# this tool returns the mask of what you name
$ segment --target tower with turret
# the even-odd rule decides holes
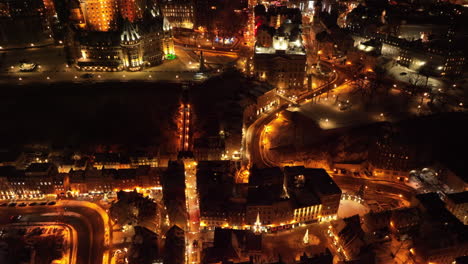
[[[143,63],[143,51],[141,45],[141,37],[134,25],[126,18],[123,23],[121,35],[121,42],[120,42],[122,49],[122,58],[124,66],[127,70],[132,71],[136,71],[141,70]]]

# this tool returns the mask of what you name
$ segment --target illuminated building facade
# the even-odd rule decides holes
[[[52,40],[51,24],[50,21],[45,4],[42,0],[18,1],[8,0],[2,0],[0,3],[0,46],[4,47],[10,45],[21,46],[25,46],[29,47],[39,43],[37,42],[45,43]]]
[[[163,17],[159,8],[154,7],[144,11],[142,18],[133,23],[129,19],[125,19],[119,23],[118,31],[83,31],[79,33],[80,52],[77,62],[77,67],[82,70],[89,71],[120,71],[122,70],[135,71],[141,70],[145,67],[161,64],[165,57],[169,58],[175,55],[172,37],[172,28],[167,20]]]
[[[372,33],[354,32],[351,36],[353,37],[355,47],[360,50],[366,52],[373,52],[380,55],[394,59],[401,65],[426,75],[443,76],[457,76],[461,75],[466,64],[466,59],[462,51],[464,43],[462,40],[449,40],[445,39],[422,42],[414,42],[401,38],[381,33]]]
[[[366,243],[364,239],[364,232],[361,227],[359,215],[355,215],[348,218],[341,219],[332,223],[329,227],[327,233],[329,237],[330,242],[335,248],[337,253],[342,256],[345,260],[349,260],[358,259],[362,248]]]
[[[416,263],[427,263],[448,264],[453,263],[457,257],[468,255],[468,228],[455,216],[447,209],[446,204],[442,201],[437,193],[425,193],[416,195],[413,202],[419,209],[422,213],[423,217],[418,236],[413,240],[414,244],[410,251]]]
[[[144,5],[142,0],[120,0],[120,4],[119,8],[121,12],[123,18],[128,20],[133,23],[134,22],[138,19],[141,19],[143,15],[143,10],[142,8]]]
[[[64,179],[58,172],[57,168],[54,164],[48,163],[32,163],[24,170],[18,170],[14,167],[6,166],[8,167],[0,167],[0,185],[3,187],[0,191],[0,199],[38,199],[50,194],[60,195],[65,193]]]
[[[193,29],[196,23],[195,18],[195,2],[190,0],[174,0],[176,1],[163,0],[160,5],[164,15],[175,28]]]
[[[92,31],[111,31],[117,29],[117,21],[119,14],[119,3],[115,0],[81,0],[80,4],[86,23],[86,29]]]
[[[66,195],[70,193],[77,195],[91,193],[109,193],[118,190],[160,190],[160,172],[157,170],[148,166],[128,169],[103,169],[99,170],[91,167],[84,170],[72,170],[68,173],[59,173],[56,166],[51,163],[33,163],[25,170],[19,170],[11,166],[0,167],[0,200],[13,199],[35,199],[42,198],[46,195]]]
[[[143,63],[143,51],[141,47],[141,37],[135,28],[129,20],[125,20],[121,36],[121,43],[122,53],[124,65],[127,69],[131,71],[135,71],[140,70]]]
[[[257,169],[253,169],[249,178],[249,187],[247,196],[246,213],[246,224],[250,226],[254,225],[258,215],[265,226],[271,227],[293,223],[305,223],[317,221],[326,221],[336,219],[339,204],[341,197],[341,190],[326,172],[324,169],[317,169],[305,168],[301,166],[294,167],[285,167],[283,171],[279,168]]]
[[[254,75],[261,80],[265,80],[274,86],[280,89],[293,90],[299,90],[304,88],[306,77],[306,55],[305,48],[302,43],[300,15],[298,19],[296,9],[282,9],[281,13],[275,7],[272,12],[266,12],[266,17],[265,21],[269,21],[268,23],[258,27],[256,37],[255,52],[253,60],[254,64]]]
[[[463,192],[448,194],[446,200],[446,205],[447,209],[461,221],[464,225],[468,225],[468,191]]]
[[[462,74],[466,61],[463,52],[451,49],[437,48],[436,47],[430,48],[424,48],[402,48],[398,58],[398,63],[410,69],[419,71],[426,74],[438,76],[457,76]]]

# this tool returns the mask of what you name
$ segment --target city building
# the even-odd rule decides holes
[[[8,199],[17,199],[40,198],[44,197],[46,195],[63,195],[66,190],[64,184],[64,179],[62,175],[58,173],[57,167],[51,163],[32,163],[24,170],[18,170],[13,167],[3,167],[3,171],[8,181],[3,183],[7,183],[6,189],[3,190],[3,197]]]
[[[199,160],[220,160],[225,152],[226,151],[225,146],[225,139],[220,136],[210,136],[206,137],[202,137],[194,139],[194,153],[195,157]]]
[[[195,1],[191,0],[174,0],[176,1],[168,0],[162,0],[160,4],[163,14],[168,20],[174,28],[190,29],[194,29],[195,23],[196,25],[195,14],[196,14]]]
[[[436,193],[417,194],[413,203],[420,211],[423,217],[420,227],[418,236],[413,240],[414,246],[410,251],[414,258],[419,263],[433,263],[450,264],[458,257],[468,255],[468,228],[456,217],[447,209],[444,203]]]
[[[424,42],[420,40],[415,41],[411,41],[387,34],[379,33],[372,33],[354,32],[350,35],[354,38],[354,45],[357,49],[367,53],[371,53],[384,56],[393,59],[401,65],[425,75],[438,76],[460,76],[466,64],[466,58],[462,46],[463,40],[453,39],[434,40]]]
[[[397,209],[391,211],[391,216],[389,224],[389,230],[397,237],[402,240],[409,237],[414,236],[417,232],[420,225],[422,221],[420,211],[416,208],[410,207],[408,208]]]
[[[160,179],[162,172],[157,168],[152,168],[148,166],[141,166],[137,168],[121,169],[103,169],[99,170],[95,168],[89,167],[83,170],[72,170],[68,173],[61,173],[65,179],[65,185],[66,191],[75,194],[98,193],[110,193],[119,190],[150,189],[156,189],[161,188]]]
[[[120,6],[119,6],[121,14],[122,14],[122,18],[126,19],[133,23],[134,22],[138,19],[141,19],[143,16],[143,9],[145,1],[143,0],[120,0]]]
[[[113,169],[137,168],[143,166],[158,167],[159,163],[160,163],[158,157],[144,153],[139,152],[133,153],[128,153],[128,154],[112,152],[113,153],[95,153],[91,156],[91,160],[90,164],[94,167],[98,169],[104,169],[102,168]],[[78,169],[76,163],[73,168]]]
[[[297,264],[332,264],[333,262],[333,255],[327,247],[325,251],[325,252],[320,253],[309,257],[305,252],[300,257],[299,261],[294,262]]]
[[[262,256],[261,252],[262,248],[262,235],[256,234],[249,230],[240,230],[216,228],[214,232],[214,238],[213,247],[210,247],[205,250],[205,258],[203,263],[217,263],[229,261],[236,263],[239,262],[243,262],[251,260],[259,260]]]
[[[425,45],[414,45],[406,48],[402,48],[397,60],[399,64],[413,70],[415,70],[427,75],[442,76],[460,76],[463,72],[466,62],[466,58],[463,51],[445,46],[449,43],[442,43],[434,41]]]
[[[185,237],[184,230],[178,226],[174,224],[166,233],[165,238],[163,263],[168,264],[185,264]]]
[[[128,257],[129,263],[153,263],[160,258],[158,243],[158,235],[149,229],[145,227],[139,226],[134,226],[135,235],[132,240],[132,246],[130,247]]]
[[[264,15],[264,23],[257,27],[255,49],[253,58],[254,70],[254,75],[261,80],[266,81],[275,87],[289,91],[296,91],[304,89],[306,69],[306,56],[305,49],[302,42],[301,27],[301,18],[299,9],[290,9],[283,7],[270,7]]]
[[[242,195],[236,194],[238,186],[235,185],[236,166],[235,162],[224,160],[216,161],[202,161],[198,162],[196,175],[197,181],[197,189],[200,200],[199,202],[201,227],[212,230],[216,227],[221,227],[234,226],[241,227],[244,223],[245,211],[245,199],[236,199]]]
[[[410,145],[404,144],[398,140],[402,138],[401,134],[389,127],[384,129],[369,149],[368,159],[369,169],[374,177],[394,181],[402,181],[400,182],[408,181],[409,171],[418,166],[417,159],[421,157],[416,155],[416,150]]]
[[[86,30],[78,32],[80,54],[77,59],[77,67],[82,70],[89,71],[119,71],[124,70],[133,71],[137,71],[146,67],[158,65],[162,63],[164,59],[169,58],[175,54],[172,36],[172,28],[168,21],[162,15],[158,7],[148,8],[144,10],[142,19],[135,19],[135,22],[125,19],[119,23],[117,29],[110,31],[111,30],[92,31]]]
[[[283,172],[279,167],[260,169],[252,167],[249,179],[246,210],[246,223],[251,226],[254,224],[258,216],[263,224],[270,227],[277,225],[284,225],[294,223],[305,223],[317,221],[328,221],[336,218],[338,208],[342,193],[340,189],[327,173],[324,169],[305,168],[302,166],[285,167]]]
[[[80,6],[86,25],[86,29],[90,31],[112,31],[117,29],[117,26],[119,14],[119,2],[116,0],[85,0],[80,2]]]
[[[453,162],[449,160],[444,161],[446,162],[441,162],[435,165],[440,176],[441,181],[442,181],[454,192],[461,192],[468,191],[468,175],[466,172],[466,166],[461,164],[457,164],[457,162]],[[453,156],[449,158],[454,158]]]
[[[345,260],[353,260],[358,259],[362,249],[366,244],[364,237],[365,233],[361,227],[360,219],[359,215],[354,215],[354,216],[347,218],[342,219],[332,222],[327,232],[328,236],[335,248],[337,253],[343,256]]]
[[[468,191],[463,192],[447,194],[446,197],[446,201],[445,199],[447,209],[461,221],[464,225],[468,225]]]
[[[390,231],[397,239],[404,240],[413,237],[417,234],[423,217],[417,207],[408,207],[406,208],[401,208],[393,210],[387,210],[379,212],[371,212],[363,216],[363,226],[367,232],[375,234],[377,239],[383,235],[389,234]]]
[[[26,1],[6,0],[2,0],[0,3],[0,44],[3,48],[11,46],[14,47],[32,47],[36,45],[53,43],[50,16],[49,18],[45,4],[51,1],[35,0]]]
[[[185,180],[185,174],[184,163],[180,159],[175,161],[170,161],[168,165],[167,171],[163,175],[161,181],[163,189],[164,202],[169,218],[170,223],[182,228],[186,228],[187,214],[187,200],[185,191],[186,187]]]

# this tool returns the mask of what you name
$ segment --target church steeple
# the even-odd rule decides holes
[[[260,221],[260,216],[258,211],[256,221],[254,224],[253,229],[254,233],[261,233],[262,231],[262,225]]]

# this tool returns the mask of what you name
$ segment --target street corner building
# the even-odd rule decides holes
[[[254,75],[260,79],[266,81],[280,89],[293,90],[299,90],[304,88],[306,71],[306,52],[302,42],[301,15],[299,9],[282,7],[272,7],[267,10],[256,8],[256,17],[258,17],[256,24],[256,36],[255,51],[253,59],[254,65]]]
[[[260,218],[263,224],[270,228],[277,226],[281,226],[292,223],[311,223],[319,221],[328,221],[336,218],[342,191],[324,169],[305,168],[301,166],[294,167],[285,167],[283,171],[279,167],[260,169],[253,169],[249,179],[246,212],[246,220],[247,224],[252,225]]]
[[[136,1],[131,4],[115,3],[104,6],[108,9],[90,8],[91,0],[87,0],[74,8],[72,14],[72,19],[73,24],[70,28],[68,38],[66,42],[69,57],[72,63],[75,63],[77,68],[84,71],[138,71],[144,68],[161,64],[166,59],[172,59],[175,55],[172,32],[172,27],[168,21],[163,15],[158,5],[149,1],[145,4]],[[102,18],[95,20],[95,13],[99,14]],[[102,19],[107,19],[103,23]]]

